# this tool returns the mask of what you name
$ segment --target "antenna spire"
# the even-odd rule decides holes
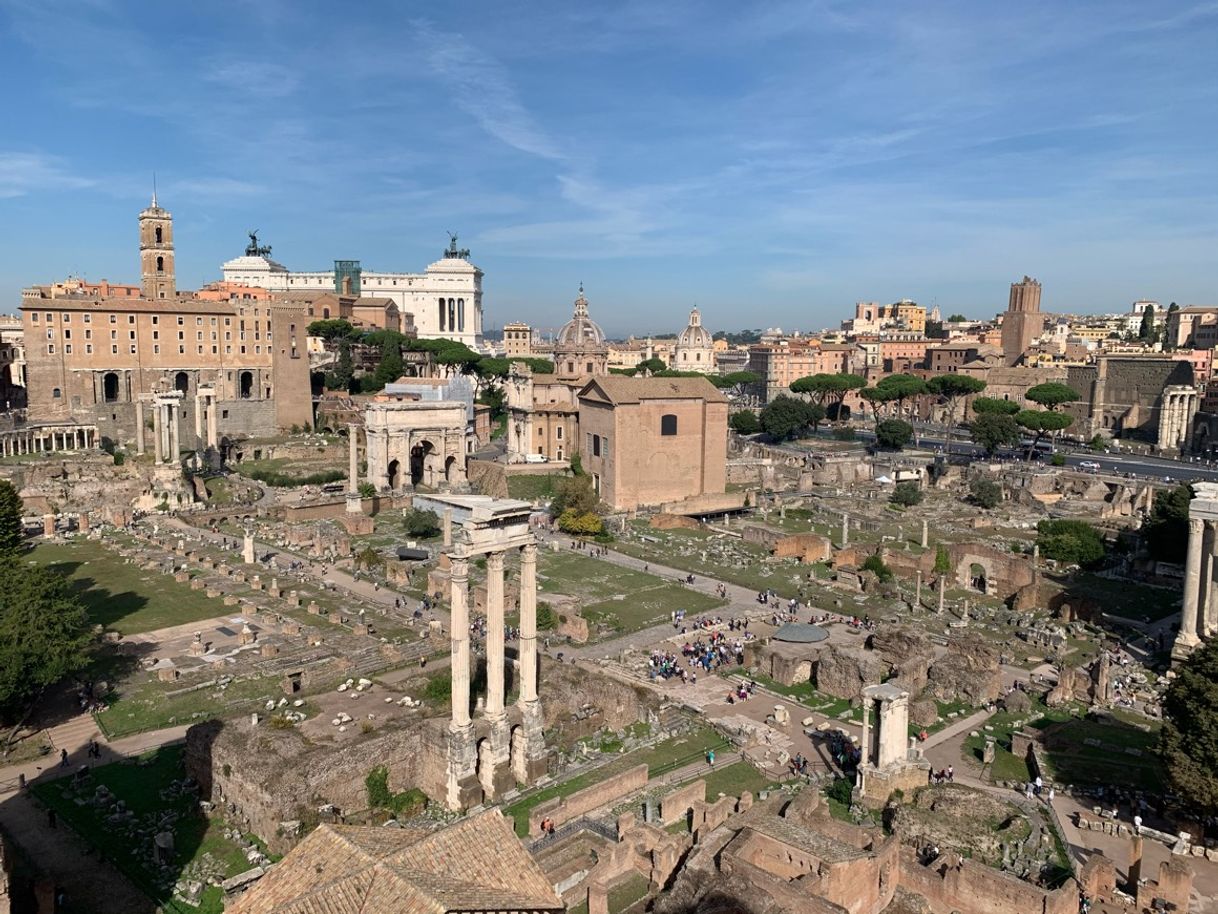
[[[156,174],[154,170],[152,177],[153,187],[151,206],[152,204],[152,208],[156,208],[158,204],[157,203]]]

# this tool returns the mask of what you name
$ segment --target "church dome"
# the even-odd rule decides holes
[[[694,349],[708,349],[713,347],[713,340],[711,334],[702,326],[699,309],[695,308],[691,310],[689,324],[681,333],[678,338],[678,347]]]
[[[584,346],[604,346],[605,338],[602,328],[589,317],[587,300],[581,283],[579,290],[579,296],[576,300],[572,319],[563,326],[558,334],[556,345],[577,347]]]

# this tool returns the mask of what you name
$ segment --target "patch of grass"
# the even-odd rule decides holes
[[[740,761],[729,765],[717,768],[703,777],[706,783],[706,801],[715,802],[721,793],[727,796],[738,797],[748,791],[755,795],[760,791],[778,786],[746,761]]]
[[[713,748],[717,753],[729,745],[718,732],[710,728],[701,728],[688,734],[672,738],[652,746],[619,756],[607,764],[534,792],[503,810],[504,814],[514,819],[517,834],[523,837],[528,835],[528,817],[531,810],[540,803],[553,798],[567,796],[640,764],[648,764],[649,777],[653,778],[704,759],[707,751]]]
[[[205,480],[205,486],[207,493],[209,505],[220,506],[232,505],[234,498],[231,484],[227,478],[222,476],[215,476]]]
[[[1071,719],[1073,715],[1071,707],[1048,708],[1040,702],[1033,702],[1031,710],[1020,714],[1007,711],[1000,711],[994,714],[978,728],[979,737],[967,736],[961,748],[965,757],[980,765],[987,736],[995,740],[995,754],[993,762],[989,769],[989,776],[992,781],[1028,781],[1029,773],[1026,760],[1011,753],[1012,735],[1017,729],[1016,721],[1027,721],[1026,727],[1040,728]],[[987,724],[993,730],[986,730]]]
[[[96,541],[79,539],[66,543],[40,543],[28,555],[29,559],[67,577],[86,608],[90,622],[118,631],[125,636],[159,629],[223,615],[226,609],[200,591],[195,591],[158,571],[146,571],[133,564],[127,564],[122,557]]]
[[[511,498],[529,501],[548,501],[554,496],[558,482],[566,478],[566,474],[518,474],[507,476],[508,493]]]
[[[1165,787],[1161,763],[1155,752],[1160,725],[1146,721],[1140,727],[1117,719],[1070,718],[1066,720],[1037,722],[1045,732],[1046,749],[1041,756],[1057,780],[1073,784],[1123,786],[1160,794]]]
[[[806,707],[835,720],[846,711],[850,711],[849,721],[862,722],[862,708],[852,708],[849,700],[819,692],[810,681],[789,685],[782,684],[763,674],[758,674],[752,677],[757,683]]]
[[[1093,574],[1081,574],[1072,581],[1070,589],[1097,601],[1108,614],[1149,623],[1159,621],[1179,611],[1181,602],[1179,589],[1156,587],[1132,581],[1112,579]]]
[[[614,885],[610,886],[608,894],[608,909],[611,914],[621,914],[637,902],[646,896],[649,886],[649,882],[647,878],[638,873],[634,873],[623,880]]]
[[[188,682],[162,683],[140,669],[130,679],[117,685],[106,708],[95,715],[98,724],[111,739],[227,715],[259,710],[269,698],[277,700],[284,696],[277,677],[231,681],[222,692],[217,685],[169,697],[168,692],[182,690],[189,686]]]
[[[114,865],[168,914],[212,914],[224,908],[218,885],[206,889],[197,908],[172,900],[172,884],[184,868],[207,855],[217,863],[227,879],[250,868],[241,848],[224,837],[225,823],[218,819],[209,819],[196,812],[193,796],[182,794],[165,799],[161,796],[185,776],[182,746],[161,748],[130,763],[117,763],[95,768],[85,795],[90,797],[98,784],[102,784],[151,830],[153,818],[171,810],[180,816],[173,825],[175,851],[173,865],[174,875],[167,884],[150,865],[151,853],[136,847],[136,839],[116,834],[116,827],[105,820],[111,810],[77,804],[68,778],[34,785],[34,794]]]

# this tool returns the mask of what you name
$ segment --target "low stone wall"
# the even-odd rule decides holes
[[[700,779],[687,785],[678,788],[664,795],[660,801],[660,817],[662,825],[669,825],[687,816],[690,810],[704,804],[705,800],[705,781]]]
[[[777,557],[794,557],[805,563],[812,563],[831,560],[833,555],[832,544],[828,537],[817,534],[797,534],[779,539],[773,546],[773,555]]]
[[[541,803],[532,810],[529,817],[529,834],[540,835],[540,822],[548,817],[557,826],[622,799],[645,788],[648,780],[648,765],[641,764],[565,797],[561,797]]]
[[[900,887],[924,896],[935,910],[955,910],[965,914],[1077,914],[1079,901],[1077,885],[1072,881],[1053,891],[1047,891],[1009,874],[965,860],[950,851],[927,865],[920,864],[913,848],[901,847]]]

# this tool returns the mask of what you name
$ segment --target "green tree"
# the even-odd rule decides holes
[[[708,375],[707,379],[718,388],[728,390],[730,396],[737,399],[742,398],[747,392],[748,387],[759,382],[762,378],[757,373],[749,371],[739,371],[721,375]]]
[[[580,536],[601,536],[605,531],[603,519],[593,511],[579,511],[573,508],[568,508],[561,513],[558,518],[559,529],[571,535]]]
[[[1003,399],[984,397],[975,397],[970,404],[974,414],[981,415],[991,413],[1006,415],[1014,415],[1020,411],[1021,407],[1017,402]]]
[[[440,520],[435,511],[412,508],[403,515],[403,528],[409,535],[423,539],[433,537],[441,531]]]
[[[972,376],[951,373],[934,376],[927,384],[930,393],[937,395],[947,403],[948,429],[945,444],[945,453],[950,455],[952,440],[955,428],[957,404],[964,398],[975,395],[986,388],[986,382]]]
[[[328,374],[326,378],[326,386],[330,389],[336,391],[349,391],[354,377],[354,366],[350,340],[345,338],[340,342],[338,359],[334,371]]]
[[[66,577],[36,565],[30,565],[13,556],[0,558],[0,718],[10,724],[20,724],[45,689],[82,669],[87,662],[91,638],[85,609]]]
[[[825,406],[819,403],[808,404],[807,414],[808,420],[814,431],[818,429],[821,422],[825,421],[827,415]]]
[[[762,409],[759,420],[762,429],[775,441],[784,441],[798,436],[811,422],[810,403],[780,394]]]
[[[859,390],[859,395],[866,405],[871,405],[873,422],[878,427],[881,407],[896,398],[887,391],[883,391],[878,387],[865,387]]]
[[[1048,558],[1070,564],[1077,564],[1084,567],[1094,567],[1103,561],[1105,549],[1102,537],[1097,529],[1083,521],[1067,519],[1046,519],[1037,524],[1037,541],[1041,554]]]
[[[403,374],[403,365],[400,341],[393,339],[387,339],[382,343],[381,359],[375,371],[374,376],[380,387],[397,380]]]
[[[558,517],[570,510],[577,516],[596,511],[599,501],[595,491],[592,476],[582,474],[561,480],[555,485],[555,491],[549,509],[552,516]]]
[[[869,571],[875,574],[881,583],[886,583],[892,580],[893,576],[891,571],[878,554],[873,554],[862,563],[861,570],[865,571]]]
[[[969,484],[969,492],[971,501],[978,506],[985,509],[991,509],[998,506],[1002,500],[1002,490],[1000,485],[993,480],[983,477],[974,477]]]
[[[1172,327],[1172,319],[1174,314],[1179,311],[1179,307],[1176,302],[1171,302],[1167,310],[1167,314],[1163,323],[1163,347],[1164,351],[1172,351],[1177,348],[1175,337],[1171,335]]]
[[[1189,485],[1181,484],[1170,490],[1161,490],[1156,493],[1151,514],[1142,530],[1142,537],[1152,556],[1158,560],[1183,564],[1186,558],[1189,535],[1189,505],[1194,493]]]
[[[790,384],[790,389],[796,393],[809,395],[815,403],[824,405],[828,414],[837,414],[844,399],[849,392],[863,388],[866,383],[863,377],[847,373],[821,373],[798,379]]]
[[[15,487],[7,480],[0,480],[0,558],[15,556],[22,551],[24,543],[23,503]]]
[[[1017,447],[1021,440],[1021,431],[1013,416],[1007,414],[991,413],[982,413],[970,423],[970,433],[973,442],[984,449],[986,455],[991,457],[1002,447]]]
[[[933,573],[941,576],[950,573],[952,569],[950,554],[946,547],[941,546],[937,546],[935,560],[933,567]]]
[[[928,393],[928,383],[921,378],[908,374],[898,373],[883,378],[876,385],[876,389],[884,394],[887,399],[896,401],[898,418],[904,411],[905,400]]]
[[[744,435],[757,434],[761,429],[761,424],[755,413],[750,410],[740,410],[729,415],[729,426],[738,433]]]
[[[1023,410],[1015,415],[1014,420],[1021,427],[1034,434],[1034,438],[1027,452],[1027,457],[1030,461],[1033,452],[1047,433],[1054,433],[1064,430],[1073,424],[1073,418],[1065,414],[1053,412],[1046,410]]]
[[[1050,382],[1030,387],[1025,394],[1026,398],[1048,410],[1055,411],[1062,405],[1080,400],[1080,394],[1065,384],[1058,382]]]
[[[900,450],[912,440],[914,432],[913,427],[908,423],[898,419],[886,419],[878,424],[875,431],[876,441],[881,447],[894,450]]]
[[[1154,342],[1156,335],[1155,321],[1153,307],[1148,304],[1143,311],[1141,321],[1138,337],[1143,343],[1150,344]]]
[[[905,481],[896,485],[890,497],[890,503],[902,507],[913,507],[923,502],[924,494],[918,483],[911,481]]]
[[[361,333],[349,321],[342,319],[324,319],[313,321],[307,326],[306,331],[308,336],[320,337],[328,341],[357,338]]]
[[[962,314],[957,313],[951,315],[947,318],[947,322],[952,323],[958,323],[967,322],[969,319]]]
[[[664,361],[656,357],[652,357],[641,361],[635,366],[637,372],[651,375],[665,371],[668,367]]]
[[[1104,451],[1106,442],[1104,438],[1101,434],[1097,433],[1093,437],[1088,444],[1089,448],[1094,452],[1098,453]]]
[[[1206,818],[1218,815],[1218,640],[1212,640],[1195,650],[1176,670],[1176,676],[1166,691],[1162,704],[1165,719],[1160,733],[1158,751],[1165,765],[1169,783],[1182,804],[1196,818]]]

